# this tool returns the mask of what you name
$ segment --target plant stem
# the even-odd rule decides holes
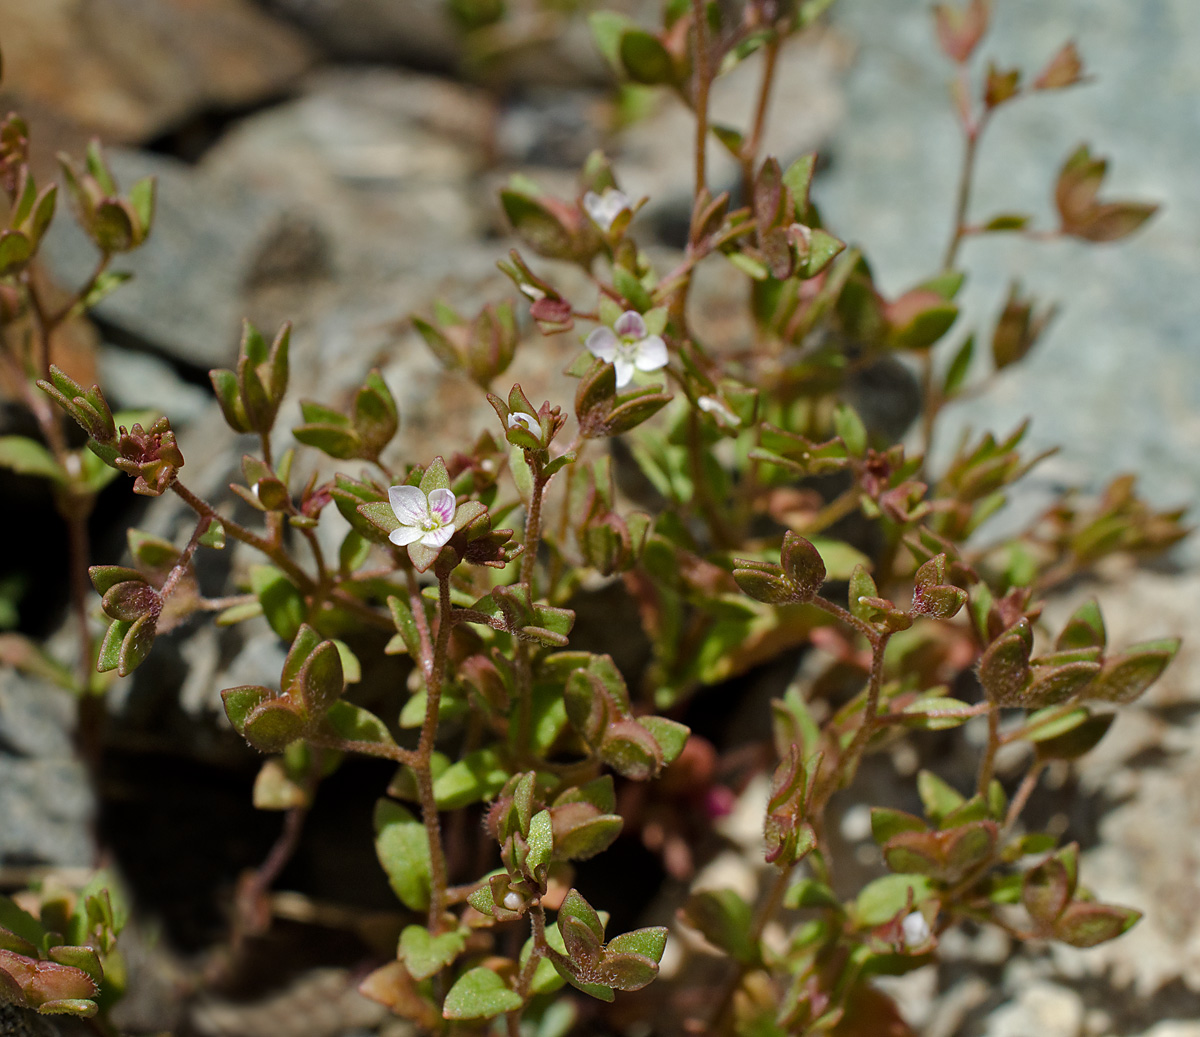
[[[694,58],[693,105],[696,118],[695,151],[694,157],[695,171],[695,186],[694,197],[699,198],[707,192],[706,171],[706,155],[708,131],[708,113],[711,79],[706,13],[704,0],[691,0],[694,40]],[[691,244],[695,244],[699,227],[693,225],[689,237]]]
[[[780,44],[779,36],[773,36],[764,46],[763,76],[761,83],[750,137],[742,149],[741,155],[744,197],[749,200],[753,188],[754,168],[762,143],[768,109],[772,91]]]
[[[942,265],[944,270],[952,269],[956,260],[959,248],[968,231],[967,214],[973,182],[974,172],[980,138],[987,124],[988,114],[985,110],[977,120],[964,128],[964,156],[956,196],[952,234],[944,256]]]
[[[884,633],[872,640],[872,663],[863,718],[849,746],[842,757],[841,766],[843,781],[848,781],[855,771],[859,759],[866,747],[868,741],[879,725],[878,707],[882,683],[883,659],[890,634]]]
[[[176,479],[169,488],[199,514],[220,521],[228,534],[238,540],[255,548],[268,557],[295,582],[303,593],[310,593],[316,589],[316,582],[293,561],[282,547],[259,536],[232,519],[221,517],[211,504],[195,495]]]
[[[446,860],[441,834],[439,813],[434,796],[431,762],[437,735],[441,694],[447,664],[449,641],[452,625],[449,575],[438,573],[439,592],[438,625],[429,665],[426,671],[426,709],[415,759],[411,764],[418,788],[422,817],[429,843],[431,882],[428,928],[435,935],[441,931],[448,880]]]
[[[980,765],[977,782],[977,794],[985,795],[993,777],[995,756],[999,745],[999,709],[989,704],[989,709],[987,713],[988,723],[988,738],[983,758]]]

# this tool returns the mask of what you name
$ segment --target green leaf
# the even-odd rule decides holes
[[[348,741],[365,742],[392,746],[396,744],[387,727],[382,720],[368,710],[346,701],[337,701],[331,706],[326,714],[326,720],[331,728],[339,737]]]
[[[250,568],[251,589],[260,602],[268,622],[274,631],[286,641],[292,641],[306,617],[306,607],[304,598],[296,587],[281,570],[269,565],[257,565]]]
[[[463,974],[456,982],[447,995],[443,1007],[443,1017],[452,1020],[488,1019],[521,1008],[523,1003],[521,996],[515,991],[509,988],[498,974],[485,967],[477,967]]]
[[[881,925],[891,920],[908,905],[910,890],[912,894],[912,906],[918,905],[932,894],[933,888],[930,879],[923,875],[893,874],[874,880],[861,890],[855,902],[855,913],[860,924],[866,926]]]
[[[397,897],[411,910],[422,911],[428,908],[431,886],[431,872],[429,840],[423,824],[401,805],[391,800],[381,799],[377,802],[374,817],[377,856]]]
[[[620,72],[621,66],[620,50],[622,34],[633,24],[627,16],[610,11],[600,10],[588,15],[588,24],[597,48],[615,71]]]
[[[254,747],[266,752],[281,752],[290,744],[302,735],[305,727],[305,719],[294,704],[285,698],[274,698],[263,702],[251,710],[245,719],[242,734]]]
[[[752,907],[738,894],[729,889],[702,891],[691,896],[681,911],[681,916],[688,925],[697,930],[711,943],[744,965],[755,965],[760,956],[759,948],[749,937],[753,919]]]
[[[20,474],[45,478],[59,484],[65,484],[68,480],[67,473],[57,462],[49,450],[41,444],[31,439],[21,436],[0,436],[0,467],[6,467]]]
[[[638,722],[650,733],[658,744],[662,754],[663,765],[667,765],[674,761],[682,751],[690,734],[690,728],[683,724],[667,718],[656,716],[644,716],[638,718]]]
[[[940,824],[941,820],[964,803],[965,798],[941,778],[927,770],[921,770],[918,775],[918,792],[928,818],[935,824]]]
[[[614,937],[607,945],[607,950],[612,953],[628,953],[637,954],[660,964],[665,949],[668,933],[668,928],[659,926],[634,930]]]
[[[529,852],[526,862],[526,866],[536,877],[542,868],[549,864],[554,852],[553,827],[550,811],[541,810],[531,818],[527,840],[529,847]]]
[[[308,712],[315,716],[321,715],[342,695],[345,684],[340,653],[334,641],[323,641],[308,656],[296,676],[296,689]]]
[[[784,905],[791,909],[814,908],[833,908],[840,911],[843,907],[831,888],[815,879],[803,878],[792,885],[785,894]]]
[[[630,28],[623,33],[619,42],[619,55],[622,66],[631,80],[644,85],[662,85],[672,83],[675,78],[675,69],[670,55],[657,36],[638,28]]]
[[[424,926],[410,925],[402,931],[399,943],[398,956],[404,963],[409,974],[418,981],[429,978],[453,962],[463,950],[468,932],[460,929],[433,937]]]
[[[147,613],[135,620],[123,637],[118,655],[117,674],[121,677],[127,676],[132,672],[145,660],[154,642],[158,615]]]
[[[109,626],[103,639],[99,650],[97,664],[97,671],[102,673],[117,669],[123,640],[132,624],[128,621],[114,620]]]
[[[970,334],[956,352],[946,372],[942,392],[947,399],[957,394],[964,384],[969,373],[974,354],[975,342],[975,335]]]
[[[498,794],[510,776],[508,771],[503,765],[498,752],[493,748],[486,748],[472,752],[446,769],[436,780],[433,787],[435,801],[441,810],[453,810],[481,800],[490,800]]]
[[[951,729],[962,725],[971,717],[963,712],[971,708],[966,702],[947,697],[935,696],[916,700],[904,708],[905,725],[923,730],[942,730]],[[939,713],[947,713],[959,715],[935,715]]]
[[[227,716],[235,730],[241,735],[244,731],[246,720],[250,712],[265,700],[272,697],[270,690],[263,686],[249,685],[222,690],[221,695]]]
[[[834,417],[834,425],[836,433],[842,440],[851,456],[861,457],[865,452],[868,443],[866,428],[857,413],[852,408],[845,404],[840,404],[835,408]]]

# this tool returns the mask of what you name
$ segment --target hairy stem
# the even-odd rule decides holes
[[[995,756],[1000,743],[999,736],[999,709],[989,704],[987,715],[988,723],[988,736],[983,757],[979,769],[977,781],[977,794],[985,795],[993,777]]]
[[[429,665],[426,672],[426,709],[415,759],[411,765],[416,778],[422,817],[429,843],[431,872],[431,890],[428,921],[428,929],[435,934],[441,931],[448,883],[448,875],[438,810],[434,796],[431,762],[437,735],[441,695],[447,664],[449,642],[452,625],[449,575],[438,573],[439,593],[438,624]]]
[[[770,100],[773,90],[774,78],[780,46],[780,41],[777,36],[773,36],[763,47],[763,74],[759,92],[750,136],[744,145],[741,155],[744,197],[750,199],[754,178],[754,169],[762,144]]]

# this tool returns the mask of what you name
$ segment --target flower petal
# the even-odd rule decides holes
[[[631,381],[635,369],[633,364],[627,357],[619,356],[613,361],[615,370],[615,383],[618,388],[623,387]]]
[[[456,507],[456,497],[452,490],[445,488],[431,490],[428,496],[428,502],[430,515],[439,520],[443,525],[452,523]]]
[[[429,518],[428,502],[425,495],[418,487],[410,485],[391,486],[388,491],[389,502],[396,517],[402,526],[418,526]]]
[[[541,436],[541,426],[537,419],[531,415],[523,412],[511,412],[507,421],[508,428],[523,427],[532,434],[539,437]]]
[[[582,202],[584,210],[591,219],[603,229],[607,230],[611,224],[611,217],[607,215],[607,207],[602,196],[592,191],[587,191],[584,196]]]
[[[425,534],[424,530],[417,526],[401,526],[389,533],[389,538],[390,542],[397,546],[406,546],[419,540]]]
[[[665,366],[668,361],[668,354],[665,342],[660,336],[654,335],[645,338],[636,344],[635,364],[638,370],[645,371],[657,370]]]
[[[419,542],[428,547],[439,548],[451,539],[455,531],[453,525],[448,525],[434,530],[424,531]]]
[[[596,357],[606,362],[611,362],[615,359],[618,340],[612,329],[603,326],[595,329],[588,336],[585,342],[586,348]]]
[[[614,325],[614,331],[622,338],[637,340],[644,339],[647,330],[643,319],[640,313],[631,310],[623,312]]]

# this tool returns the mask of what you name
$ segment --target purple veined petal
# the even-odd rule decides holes
[[[617,320],[614,326],[615,333],[622,338],[637,340],[643,339],[646,335],[646,325],[640,313],[631,310],[623,313]]]
[[[541,426],[537,419],[531,415],[523,412],[514,412],[509,415],[507,422],[508,428],[523,427],[532,434],[539,437],[541,436]]]
[[[454,534],[455,531],[453,527],[448,525],[434,530],[424,531],[419,541],[426,546],[430,547],[439,548],[449,541]]]
[[[402,526],[419,526],[428,519],[429,514],[426,496],[418,487],[410,485],[391,486],[388,491],[389,502],[396,517]]]
[[[641,340],[637,345],[635,360],[635,364],[638,370],[645,371],[657,370],[665,366],[668,361],[668,352],[664,341],[659,335],[652,335]]]
[[[417,526],[401,526],[390,533],[388,538],[394,545],[403,547],[415,542],[420,539],[425,535],[425,531]]]
[[[631,381],[635,369],[633,363],[625,357],[619,356],[613,361],[615,370],[615,381],[618,388],[623,387]]]
[[[611,362],[615,359],[618,342],[617,338],[612,329],[603,326],[597,328],[590,333],[585,342],[585,347],[596,357],[606,362]]]
[[[456,508],[456,497],[452,490],[445,488],[431,490],[428,496],[429,510],[430,515],[444,524],[452,523]]]

